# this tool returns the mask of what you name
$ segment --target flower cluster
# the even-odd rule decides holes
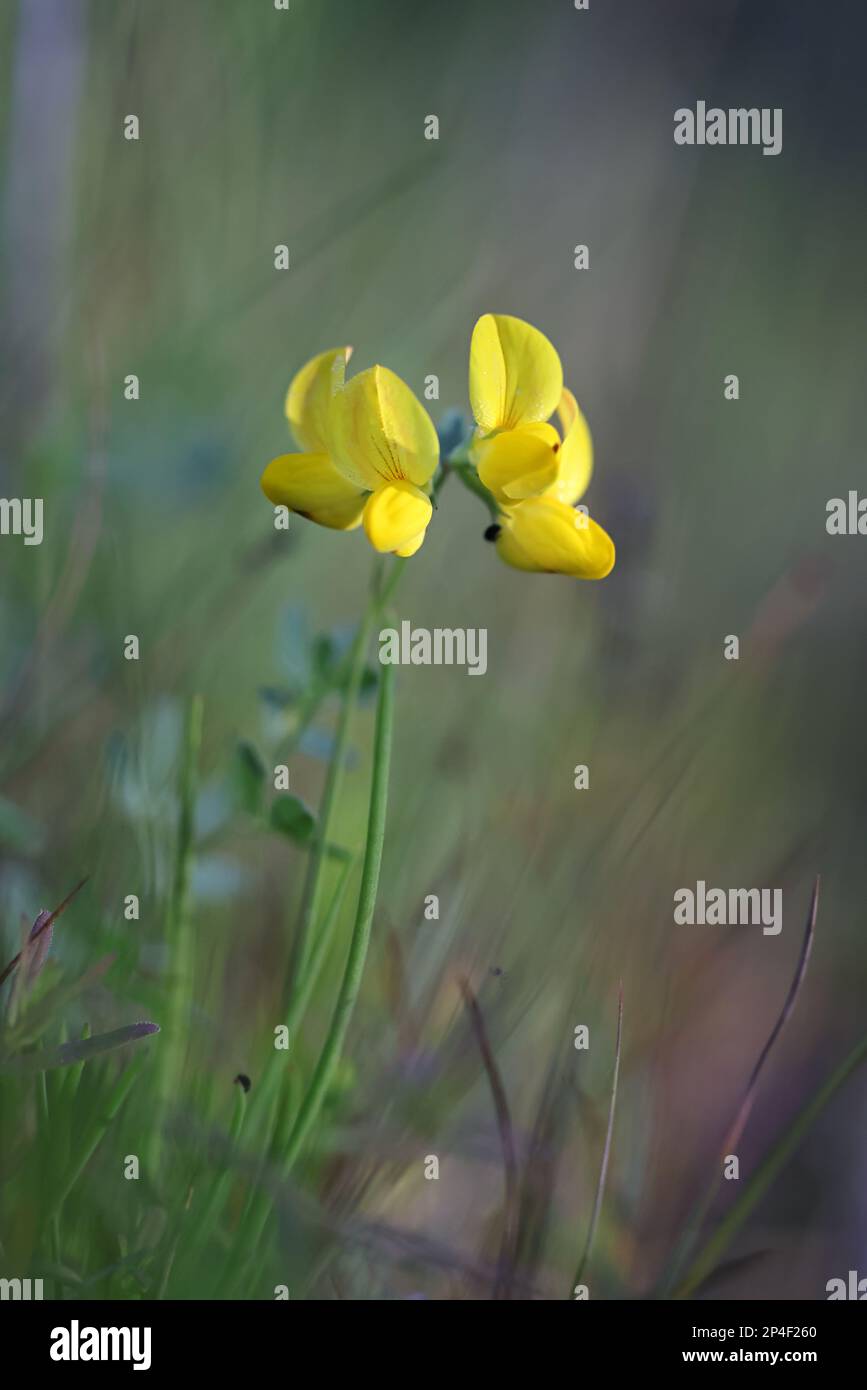
[[[611,538],[578,504],[589,483],[594,462],[589,428],[573,394],[564,388],[562,366],[555,348],[539,330],[512,316],[486,314],[476,323],[470,347],[469,392],[476,428],[459,465],[453,457],[442,466],[454,468],[474,492],[487,499],[496,521],[487,531],[503,561],[523,571],[564,574],[586,579],[603,579],[614,567],[615,551]],[[438,436],[430,417],[408,386],[390,370],[378,365],[345,380],[351,349],[346,346],[319,354],[297,373],[287,392],[285,412],[301,452],[281,455],[267,466],[260,483],[269,500],[326,527],[348,531],[362,525],[372,546],[378,551],[408,557],[420,548],[433,513],[432,497],[440,467]],[[550,421],[556,415],[560,431]]]

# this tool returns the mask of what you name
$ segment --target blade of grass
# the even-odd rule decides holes
[[[335,925],[341,897],[352,863],[347,863],[314,950],[315,954],[308,960],[311,935],[318,910],[323,859],[330,837],[330,827],[340,788],[351,719],[360,686],[368,643],[376,617],[386,609],[405,571],[406,560],[396,558],[386,576],[380,563],[374,569],[367,609],[350,658],[350,672],[319,816],[319,833],[313,856],[309,862],[301,908],[301,933],[290,978],[287,1023],[291,1023],[290,1033],[299,1028]],[[329,1059],[326,1054],[332,1047],[334,1030],[345,1032],[349,1019],[339,1020],[347,1004],[346,990],[349,972],[359,965],[353,954],[359,952],[362,972],[371,923],[360,929],[360,915],[369,875],[373,870],[370,814],[362,878],[349,958],[330,1033],[309,1089],[297,1112],[288,1091],[277,1110],[270,1147],[271,1156],[279,1162],[279,1148],[285,1145],[287,1172],[305,1139],[298,1129],[301,1122],[308,1131],[316,1119],[334,1067],[339,1059],[339,1051]],[[241,1268],[257,1248],[274,1203],[267,1191],[255,1190],[250,1194],[234,1256]],[[271,1107],[278,1069],[272,1054],[258,1095],[264,1109]],[[385,668],[389,675],[387,733],[382,794],[386,799],[392,715],[391,668]],[[378,767],[383,698],[380,687],[374,749],[374,784]],[[370,910],[371,916],[375,901],[382,847],[380,838]],[[294,1088],[298,1078],[293,1074],[289,1084]],[[371,812],[374,804],[374,789],[371,785]],[[348,998],[349,1015],[355,998]],[[385,799],[381,808],[384,821]]]
[[[48,1219],[57,1222],[63,1205],[130,1092],[143,1067],[145,1059],[141,1058],[125,1068],[109,1093],[106,1100],[86,1131],[65,1181],[55,1189],[47,1208]]]
[[[218,1221],[237,1175],[226,1154],[221,1161],[221,1169],[212,1181],[184,1236],[184,1245],[194,1250],[209,1239]],[[242,1085],[236,1082],[232,1118],[229,1128],[229,1142],[232,1149],[237,1149],[243,1132],[247,1106],[247,1096]],[[165,1298],[177,1248],[176,1243],[170,1250],[165,1271],[161,1283],[161,1296]]]
[[[195,694],[189,701],[185,720],[178,786],[179,803],[173,881],[167,916],[166,935],[171,957],[171,990],[168,1002],[168,1016],[158,1083],[158,1105],[165,1112],[176,1092],[179,1078],[182,1073],[187,1041],[187,1020],[191,998],[194,943],[190,911],[190,888],[194,843],[194,815],[198,778],[198,762],[202,738],[203,716],[203,698]],[[156,1124],[154,1136],[154,1161],[159,1156],[162,1140],[162,1126]]]
[[[51,929],[56,921],[76,895],[87,882],[88,878],[84,877],[73,889],[61,903],[32,934],[27,943],[28,949],[45,932]],[[23,952],[19,951],[0,974],[0,987],[3,984],[20,962]]]
[[[493,1053],[479,1002],[468,980],[462,976],[459,983],[488,1080],[493,1100],[503,1160],[504,1179],[503,1227],[493,1295],[494,1300],[507,1300],[511,1297],[517,1232],[518,1171],[513,1129],[506,1091]]]
[[[286,1173],[291,1169],[318,1115],[340,1056],[359,990],[366,960],[379,882],[386,821],[394,704],[394,666],[384,665],[378,698],[373,754],[373,767],[366,841],[359,896],[346,967],[330,1027],[311,1081],[292,1130],[283,1162]]]
[[[735,1116],[724,1137],[718,1152],[720,1160],[732,1152],[742,1136],[754,1103],[761,1075],[772,1050],[793,1012],[803,984],[812,949],[816,923],[821,880],[818,874],[814,884],[802,943],[796,968],[780,1014],[754,1066]],[[722,1162],[718,1161],[715,1174],[706,1192],[689,1219],[685,1235],[677,1251],[665,1287],[670,1291],[676,1281],[699,1237],[702,1226],[715,1199],[721,1179]]]
[[[561,1141],[567,1109],[565,1093],[566,1083],[559,1057],[550,1067],[528,1139],[526,1160],[523,1165],[518,1206],[518,1228],[516,1238],[516,1263],[520,1266],[522,1277],[526,1283],[535,1283],[550,1226],[559,1165],[563,1146]]]
[[[351,855],[343,864],[339,878],[325,917],[318,929],[306,971],[298,987],[293,993],[284,1022],[287,1032],[289,1045],[294,1040],[307,1008],[333,937],[348,880],[356,861],[356,856]],[[281,1076],[285,1070],[285,1065],[281,1067],[276,1048],[272,1050],[259,1090],[259,1109],[265,1109],[272,1103]]]
[[[290,1041],[297,1031],[317,981],[329,947],[332,941],[349,876],[356,863],[356,855],[351,855],[344,863],[329,906],[323,921],[316,934],[316,939],[311,952],[304,975],[290,1005],[285,1021]]]
[[[306,973],[313,929],[319,909],[322,890],[325,847],[331,837],[332,822],[342,783],[351,724],[360,689],[368,647],[379,605],[377,589],[381,569],[378,565],[374,571],[371,593],[360,625],[355,637],[350,658],[349,675],[343,699],[320,808],[318,836],[309,859],[302,897],[299,931],[290,983],[290,1003]]]
[[[23,1056],[3,1064],[3,1070],[29,1074],[72,1065],[76,1066],[75,1083],[80,1077],[80,1069],[95,1056],[128,1044],[160,1031],[157,1024],[146,1022],[141,1022],[92,1037],[87,1036],[77,1041]]]
[[[4,1051],[13,1052],[24,1044],[35,1040],[44,1029],[54,1023],[68,1004],[79,994],[102,978],[117,958],[114,954],[109,954],[98,961],[74,981],[61,983],[46,992],[35,1005],[29,1006],[16,1025],[4,1035]]]
[[[569,1294],[570,1301],[574,1294],[575,1285],[580,1284],[592,1252],[604,1197],[611,1151],[622,1047],[623,1001],[622,981],[619,988],[617,1032],[616,1037],[615,1058],[606,1134],[591,1220],[584,1248],[573,1279]]]
[[[782,1031],[792,1014],[805,977],[813,946],[821,880],[817,874],[814,884],[802,946],[794,975],[781,1012],[754,1066],[736,1116],[723,1142],[723,1151],[727,1153],[732,1151],[742,1135],[754,1103],[760,1077],[769,1056]]]
[[[674,1294],[675,1298],[686,1298],[707,1278],[750,1213],[788,1162],[823,1109],[867,1058],[867,1034],[856,1045],[796,1118],[765,1159],[740,1196],[698,1256]]]

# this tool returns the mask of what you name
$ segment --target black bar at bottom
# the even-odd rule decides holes
[[[505,1322],[500,1322],[502,1303],[491,1313],[436,1314],[431,1308],[389,1312],[366,1302],[349,1305],[335,1302],[0,1302],[0,1331],[5,1349],[19,1367],[18,1384],[32,1370],[63,1380],[72,1375],[124,1374],[157,1375],[178,1371],[225,1377],[265,1373],[311,1374],[311,1359],[331,1376],[340,1365],[377,1374],[397,1354],[404,1375],[416,1374],[399,1339],[408,1332],[414,1337],[426,1377],[440,1355],[446,1373],[475,1362],[489,1372],[505,1353],[549,1365],[552,1353],[560,1352],[576,1369],[601,1362],[609,1372],[636,1370],[648,1373],[713,1366],[807,1366],[826,1373],[859,1362],[865,1328],[862,1314],[837,1302],[574,1302],[545,1310],[544,1304],[513,1304]],[[441,1336],[452,1329],[460,1335],[460,1343]]]

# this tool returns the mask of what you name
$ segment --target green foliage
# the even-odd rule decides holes
[[[316,819],[300,799],[285,792],[275,797],[270,807],[269,820],[271,827],[295,842],[302,845],[310,843],[316,831]]]
[[[64,1044],[52,1049],[22,1054],[10,1059],[0,1056],[0,1068],[28,1074],[88,1061],[103,1053],[115,1050],[139,1039],[159,1032],[158,1025],[149,1023],[140,1023],[123,1027],[104,1034]]]
[[[266,776],[266,771],[260,755],[249,741],[242,741],[237,744],[232,769],[234,786],[238,803],[241,809],[254,816],[260,814],[263,805]]]

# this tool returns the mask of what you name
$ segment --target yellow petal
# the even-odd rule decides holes
[[[313,453],[330,453],[331,413],[334,396],[343,387],[345,368],[352,350],[350,346],[324,351],[312,359],[297,373],[289,387],[285,402],[285,413],[298,443],[303,450]]]
[[[473,331],[470,353],[469,391],[474,417],[482,430],[513,429],[520,424],[546,421],[553,414],[560,400],[563,388],[562,366],[556,350],[541,332],[523,321],[510,316],[488,314],[480,318]]]
[[[421,546],[425,538],[426,531],[422,530],[418,534],[405,544],[397,548],[395,554],[400,557],[407,558],[414,554]]]
[[[432,514],[432,504],[426,494],[409,482],[402,481],[381,486],[370,496],[365,507],[363,519],[366,533],[371,544],[380,552],[414,553],[420,546]]]
[[[476,460],[479,478],[496,499],[505,504],[524,498],[540,495],[556,483],[560,467],[558,455],[560,440],[556,430],[548,424],[535,424],[500,432],[475,444],[472,457]]]
[[[578,501],[588,486],[593,470],[593,451],[590,430],[573,394],[565,388],[557,411],[564,436],[559,453],[557,477],[553,485],[546,489],[546,494],[570,505]]]
[[[327,454],[285,454],[271,461],[262,475],[260,487],[273,504],[286,506],[291,510],[331,529],[352,530],[360,524],[367,496],[348,481],[337,471]]]
[[[336,399],[334,414],[334,462],[345,476],[360,486],[375,489],[386,483],[410,482],[419,486],[426,484],[436,471],[439,455],[439,441],[431,419],[411,390],[394,372],[376,365],[352,378]]]
[[[602,579],[614,568],[616,548],[607,533],[587,515],[552,497],[523,500],[507,510],[496,544],[500,557],[511,566],[525,571],[559,573],[582,579]]]

